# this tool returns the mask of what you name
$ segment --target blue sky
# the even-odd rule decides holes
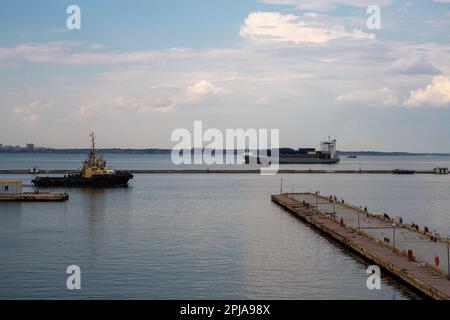
[[[28,142],[57,147],[85,147],[89,130],[97,130],[100,147],[171,147],[170,134],[176,128],[192,128],[194,120],[204,120],[204,127],[227,128],[279,128],[282,146],[316,146],[324,136],[333,135],[338,139],[338,149],[450,152],[450,37],[450,0],[403,1],[399,0],[285,0],[105,1],[2,1],[0,13],[0,144],[24,144]],[[68,30],[66,7],[76,3],[81,9],[81,30]],[[381,8],[381,30],[369,30],[366,25],[368,6],[375,4]]]
[[[125,50],[161,49],[173,47],[188,47],[235,46],[239,40],[239,26],[251,10],[268,10],[274,6],[254,1],[231,0],[225,1],[197,0],[188,1],[178,0],[174,1],[160,0],[140,0],[126,1],[120,0],[68,1],[53,0],[55,1],[43,1],[39,5],[25,1],[11,1],[2,5],[6,8],[0,14],[2,23],[1,38],[4,45],[14,45],[22,41],[33,42],[40,41],[44,42],[64,40],[99,42],[110,48]],[[57,31],[65,29],[66,9],[70,4],[77,4],[82,10],[82,30],[61,36]]]

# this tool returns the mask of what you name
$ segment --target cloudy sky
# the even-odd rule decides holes
[[[0,144],[22,144],[29,142],[52,147],[87,147],[89,130],[96,130],[100,147],[173,147],[170,136],[176,128],[193,129],[193,120],[202,120],[206,128],[279,128],[282,146],[316,146],[323,137],[330,135],[338,138],[338,150],[391,150],[433,152],[450,152],[450,0],[206,0],[137,0],[1,1],[0,20]],[[81,9],[81,30],[68,30],[66,7],[76,3]],[[370,4],[381,7],[381,29],[370,30],[365,23],[370,15],[365,12]]]

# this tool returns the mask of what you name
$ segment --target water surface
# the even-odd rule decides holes
[[[279,192],[282,177],[285,190],[310,191],[321,190],[322,194],[336,194],[355,204],[368,206],[369,210],[403,216],[404,220],[426,225],[450,235],[450,218],[446,209],[450,207],[449,176],[421,175],[406,176],[349,174],[306,174],[267,176],[252,174],[153,174],[135,176],[129,188],[109,189],[70,189],[70,201],[63,203],[0,203],[0,298],[6,298],[189,299],[408,299],[417,297],[409,289],[383,274],[382,290],[367,290],[367,263],[318,233],[270,201],[270,195]],[[36,159],[27,155],[0,155],[0,169],[48,163],[49,167],[66,168],[76,166],[83,157],[76,155],[42,155]],[[138,166],[142,168],[171,164],[163,156],[116,155],[108,158],[114,166],[124,168]],[[67,291],[65,269],[72,264],[80,265],[82,272],[82,290]],[[392,163],[410,166],[410,156],[402,163],[399,159],[391,160],[369,158],[363,166]],[[412,162],[431,168],[437,161],[423,157]],[[20,177],[28,184],[32,175]],[[3,175],[1,179],[14,177]]]

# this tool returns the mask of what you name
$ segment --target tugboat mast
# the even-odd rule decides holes
[[[90,134],[92,147],[92,151],[95,155],[95,137],[94,132],[93,130]]]
[[[84,161],[83,166],[83,175],[86,176],[90,176],[93,174],[103,174],[107,171],[105,170],[106,162],[100,154],[99,157],[96,153],[95,136],[94,132],[90,132],[91,144],[91,149],[89,153],[88,158]]]

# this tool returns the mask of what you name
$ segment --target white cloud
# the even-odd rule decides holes
[[[155,50],[146,52],[146,57],[152,57],[142,63],[115,64],[115,53],[102,48],[98,50],[109,59],[98,68],[76,68],[57,65],[57,69],[63,71],[43,77],[42,81],[31,86],[25,80],[14,87],[8,85],[0,90],[0,117],[3,127],[22,136],[33,127],[21,121],[39,121],[39,125],[47,127],[48,141],[53,141],[50,132],[65,130],[72,137],[94,126],[108,133],[109,145],[122,146],[132,141],[140,147],[160,145],[171,147],[163,140],[170,134],[171,126],[186,127],[192,119],[202,117],[210,121],[210,126],[255,126],[268,127],[282,125],[286,131],[285,137],[295,137],[301,121],[305,132],[309,131],[313,142],[324,133],[320,131],[324,111],[335,119],[344,120],[345,106],[401,106],[402,101],[409,96],[410,90],[425,87],[425,77],[406,77],[395,72],[390,67],[393,61],[416,52],[423,53],[444,74],[450,74],[450,65],[447,59],[450,46],[436,43],[400,43],[392,41],[331,41],[327,45],[283,46],[258,47],[246,43],[235,49],[220,48]],[[39,116],[29,116],[7,113],[15,105],[28,105],[22,102],[24,96],[37,100],[54,100],[53,107],[35,113]],[[83,56],[77,63],[92,63],[84,53],[95,53],[85,45],[74,46],[64,45],[65,55],[57,55],[58,61],[48,61],[54,64],[75,60],[69,57],[74,51]],[[329,124],[331,134],[343,131],[341,122],[335,121]],[[123,137],[115,133],[123,124],[130,133]],[[299,113],[310,115],[307,120],[300,120],[296,118]],[[405,108],[402,114],[406,119],[412,113]],[[48,70],[47,65],[36,66],[37,70]],[[122,52],[121,56],[128,56],[133,52]],[[44,43],[36,46],[44,48],[50,46]],[[62,139],[61,144],[72,143]],[[294,138],[289,138],[293,144],[297,143]],[[370,112],[391,112],[372,110]],[[56,82],[55,77],[63,77]],[[367,112],[360,108],[360,113]]]
[[[113,114],[120,114],[124,112],[134,111],[140,113],[147,112],[166,113],[172,111],[174,106],[170,103],[164,106],[160,106],[156,104],[153,105],[147,101],[147,99],[131,96],[107,94],[103,94],[89,101],[74,111],[74,115],[79,119],[84,119],[102,117]],[[152,101],[152,99],[148,99],[148,101]]]
[[[159,51],[141,51],[119,52],[102,52],[94,51],[102,48],[100,44],[86,45],[80,42],[72,42],[63,41],[59,42],[54,42],[39,44],[22,44],[12,47],[6,47],[0,48],[0,62],[3,60],[7,61],[9,60],[31,62],[49,63],[70,65],[93,64],[99,65],[112,64],[135,64],[146,63],[160,60],[166,55],[170,56],[183,55],[190,53],[194,54],[194,50],[182,49],[171,49]]]
[[[318,61],[329,64],[332,64],[339,61],[339,59],[333,58],[327,58],[323,59],[318,59]]]
[[[227,90],[223,88],[215,86],[212,82],[205,80],[201,80],[192,86],[188,86],[186,90],[186,99],[190,101],[197,101],[203,97],[213,95],[215,95],[227,93]]]
[[[205,80],[199,80],[193,84],[185,87],[169,86],[156,86],[150,87],[148,91],[140,90],[140,93],[127,92],[122,88],[121,90],[123,94],[116,94],[106,93],[95,97],[75,110],[74,115],[79,119],[95,118],[99,116],[104,116],[108,114],[120,113],[124,111],[133,111],[139,113],[165,113],[172,112],[178,107],[189,105],[200,105],[206,100],[215,96],[230,93],[227,89],[214,85],[211,81]],[[110,88],[108,91],[114,90]]]
[[[81,106],[75,113],[78,118],[82,119],[86,119],[91,117],[92,116],[92,112],[91,112],[89,107],[87,106]]]
[[[399,105],[399,100],[396,95],[394,91],[386,87],[382,87],[381,89],[375,90],[358,90],[354,91],[344,94],[339,95],[336,100],[342,102],[346,102],[362,104],[378,107],[378,106],[387,107],[393,107]]]
[[[59,42],[54,42],[38,44],[21,44],[14,47],[8,47],[0,48],[0,60],[16,60],[14,61],[22,60],[32,62],[49,62],[60,63],[65,57],[66,59],[70,56],[67,54],[69,50],[81,45],[81,43],[79,42],[57,41]]]
[[[22,120],[23,122],[34,123],[39,121],[41,117],[40,114],[41,111],[49,107],[52,103],[48,101],[40,100],[34,100],[23,106],[18,106],[13,109],[14,113],[18,114],[22,116]]]
[[[409,98],[404,103],[404,105],[409,107],[426,106],[450,106],[450,78],[443,76],[434,76],[431,83],[423,89],[416,90],[411,92]]]
[[[87,46],[87,48],[94,50],[103,49],[104,47],[104,45],[100,44],[96,43],[98,44],[92,44]]]
[[[260,97],[257,100],[257,104],[260,105],[270,105],[271,103],[271,98],[266,95],[264,95]]]
[[[40,115],[36,114],[32,114],[28,115],[25,115],[22,119],[23,122],[30,123],[34,123],[39,122],[40,118]]]
[[[431,63],[427,61],[424,55],[419,53],[415,53],[409,57],[399,59],[392,64],[391,69],[396,72],[402,74],[412,75],[427,74],[435,74],[440,73]]]
[[[225,95],[231,92],[227,88],[221,87],[216,86],[213,82],[206,80],[199,80],[194,85],[190,85],[183,89],[178,91],[172,96],[168,99],[171,101],[171,108],[181,107],[179,106],[193,105],[200,106],[206,101],[212,100],[215,96]]]
[[[273,4],[292,5],[299,9],[303,10],[326,11],[331,11],[342,5],[356,7],[360,7],[364,8],[370,5],[376,4],[380,6],[386,6],[391,4],[396,0],[380,0],[376,1],[370,0],[262,0],[262,2]],[[440,1],[446,1],[442,0]]]
[[[48,32],[46,33],[52,34],[56,34],[68,32],[70,30],[67,28],[50,28],[46,30]]]
[[[346,30],[345,26],[336,20],[324,15],[309,13],[299,16],[292,14],[283,14],[279,12],[254,12],[249,14],[240,30],[240,36],[255,41],[272,42],[311,43],[315,44],[326,43],[338,39],[352,39],[361,40],[374,39],[375,35],[363,31],[359,29]]]

